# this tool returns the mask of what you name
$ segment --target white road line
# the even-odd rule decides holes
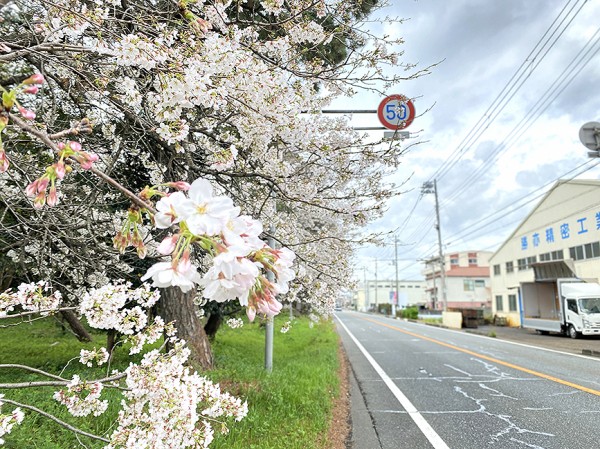
[[[435,449],[449,449],[448,445],[441,438],[424,418],[416,408],[385,372],[381,367],[354,336],[342,321],[336,317],[341,325],[381,378],[422,432]]]

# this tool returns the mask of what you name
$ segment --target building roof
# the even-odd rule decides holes
[[[556,182],[537,204],[518,225],[505,241],[501,244],[490,258],[490,262],[492,262],[505,246],[509,242],[519,233],[522,227],[536,212],[554,191],[559,187],[567,184],[574,185],[588,185],[600,187],[600,180],[594,179],[572,180],[574,179],[561,179]]]
[[[448,277],[490,277],[490,268],[486,266],[487,267],[481,267],[476,266],[472,267],[453,267],[444,274]]]

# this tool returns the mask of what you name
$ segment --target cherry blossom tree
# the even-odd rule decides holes
[[[166,322],[174,322],[187,347],[167,337],[168,349],[181,367],[188,354],[200,367],[211,367],[212,353],[196,311],[208,301],[237,301],[251,318],[276,315],[282,308],[279,299],[307,301],[316,312],[329,313],[340,288],[350,279],[349,260],[355,245],[375,236],[362,236],[364,226],[381,215],[389,198],[399,193],[401,186],[386,184],[385,177],[399,162],[404,150],[394,143],[368,143],[342,119],[320,113],[333,99],[365,89],[385,90],[399,82],[428,72],[400,62],[392,41],[372,35],[363,21],[372,4],[346,0],[236,0],[101,0],[79,1],[13,0],[0,8],[0,89],[0,247],[2,272],[10,274],[10,285],[48,279],[53,291],[62,293],[60,311],[83,310],[81,298],[91,289],[102,289],[117,279],[127,279],[137,286],[144,280],[161,289],[159,313]],[[66,405],[82,391],[97,399],[102,383],[81,383],[79,378],[63,385],[68,389],[57,398]],[[124,442],[134,434],[135,420],[122,425],[129,429],[115,447],[129,447]],[[147,365],[160,365],[167,356],[152,352]],[[21,419],[18,413],[6,421],[5,431]],[[277,241],[277,249],[264,245],[267,236]],[[100,327],[127,335],[119,325]],[[263,276],[267,270],[276,274],[274,283]],[[385,66],[396,67],[387,77]],[[136,320],[144,320],[137,308]]]

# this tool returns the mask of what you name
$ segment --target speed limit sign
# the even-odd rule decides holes
[[[403,95],[397,94],[395,95],[391,95],[383,99],[379,105],[378,110],[378,117],[381,123],[387,128],[393,130],[399,130],[408,127],[414,119],[415,115],[415,110],[414,105],[410,99]]]

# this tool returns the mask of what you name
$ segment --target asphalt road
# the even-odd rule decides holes
[[[463,332],[447,330],[419,324],[352,312],[341,312],[336,314],[340,334],[353,371],[354,379],[352,391],[353,449],[402,448],[445,448],[468,449],[492,448],[579,449],[600,448],[600,359],[553,351]]]

